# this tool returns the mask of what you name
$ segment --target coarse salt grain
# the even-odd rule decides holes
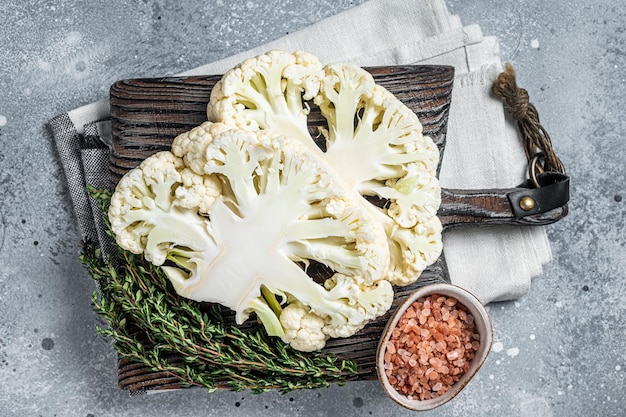
[[[449,390],[469,369],[469,364],[480,346],[480,336],[476,331],[473,317],[455,298],[438,295],[431,295],[417,300],[404,312],[386,345],[386,351],[384,355],[384,368],[390,384],[400,393],[412,399],[423,400],[435,398]]]

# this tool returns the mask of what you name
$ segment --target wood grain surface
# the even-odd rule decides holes
[[[207,120],[206,107],[213,86],[221,76],[196,76],[126,80],[115,83],[110,90],[113,142],[111,161],[111,182],[114,186],[127,171],[137,166],[142,160],[156,152],[169,149],[173,138]],[[416,113],[423,125],[424,133],[432,138],[439,148],[443,159],[448,115],[454,78],[453,68],[445,66],[397,66],[365,68],[375,77],[377,83],[387,88]],[[442,192],[442,205],[438,214],[445,228],[474,224],[545,224],[553,222],[564,215],[562,210],[527,219],[515,219],[507,196],[508,190],[444,190]],[[358,364],[359,372],[354,379],[360,380],[375,379],[375,351],[381,334],[389,316],[396,306],[417,288],[432,282],[450,281],[443,256],[424,272],[417,283],[397,289],[394,305],[386,315],[371,323],[353,337],[329,340],[324,351],[346,359],[353,359]],[[121,359],[118,365],[120,387],[133,391],[180,388],[178,379],[166,373],[154,372],[140,364],[126,359]],[[326,123],[317,108],[312,107],[309,119],[309,127],[313,137],[317,136],[318,128]],[[234,323],[230,314],[226,313],[227,320]],[[179,362],[179,358],[171,357],[170,361]]]

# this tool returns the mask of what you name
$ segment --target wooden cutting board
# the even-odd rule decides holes
[[[206,108],[212,88],[221,76],[174,77],[154,79],[136,79],[119,81],[111,87],[110,96],[113,143],[111,161],[111,181],[113,185],[129,170],[137,166],[142,160],[156,152],[169,149],[172,141],[176,136],[206,121]],[[424,134],[430,136],[438,146],[443,159],[445,147],[447,123],[454,77],[454,68],[446,66],[394,66],[365,68],[375,77],[377,83],[388,89],[417,114],[424,128]],[[557,210],[548,215],[530,216],[519,220],[514,217],[507,194],[511,190],[453,190],[443,189],[439,216],[445,229],[470,224],[546,224],[555,221],[566,213]],[[378,319],[349,339],[330,339],[323,351],[356,361],[359,367],[358,380],[376,379],[375,352],[381,334],[391,311],[418,287],[434,281],[450,282],[443,256],[428,268],[416,284],[397,289],[394,305],[388,314]],[[119,386],[132,391],[180,388],[179,381],[171,375],[152,371],[133,361],[121,359],[119,363]],[[314,138],[325,121],[317,108],[313,107],[309,119],[309,126]]]

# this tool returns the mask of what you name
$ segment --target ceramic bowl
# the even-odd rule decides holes
[[[427,285],[418,289],[400,305],[390,318],[381,337],[377,350],[376,365],[379,379],[386,393],[398,404],[409,409],[417,411],[426,411],[442,405],[456,396],[468,383],[474,376],[487,358],[493,339],[491,321],[483,305],[477,298],[467,291],[452,284],[439,283]],[[469,370],[446,392],[440,396],[429,400],[412,400],[397,391],[389,382],[384,370],[384,358],[387,343],[393,330],[403,314],[410,305],[418,299],[433,294],[438,294],[444,296],[456,298],[458,302],[466,307],[469,313],[474,316],[476,329],[480,336],[480,346],[470,364]]]

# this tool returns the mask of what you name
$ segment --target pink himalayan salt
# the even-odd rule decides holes
[[[413,399],[424,400],[436,397],[446,392],[468,371],[470,362],[480,346],[480,336],[476,331],[473,317],[455,298],[437,295],[417,299],[401,317],[386,346],[384,370],[389,382],[397,391]]]

